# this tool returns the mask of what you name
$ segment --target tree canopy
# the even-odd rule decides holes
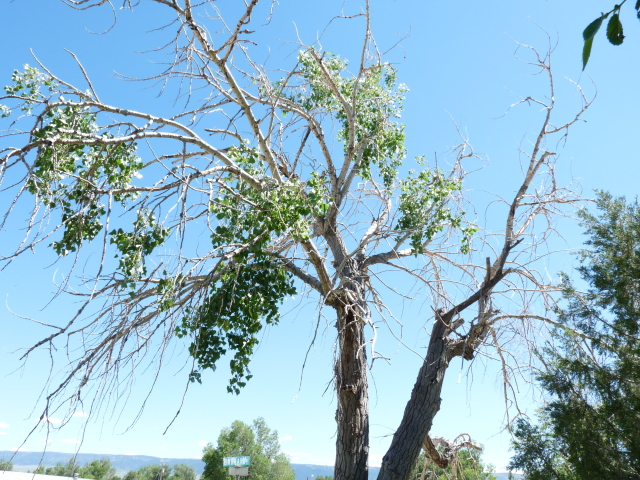
[[[123,480],[196,480],[195,468],[182,463],[180,463],[172,466],[168,465],[150,465],[142,467],[135,471],[129,471],[124,475]]]
[[[116,474],[116,469],[111,464],[110,460],[106,457],[99,460],[88,462],[83,466],[76,463],[73,457],[65,464],[59,463],[52,467],[46,467],[41,465],[32,473],[68,477],[73,477],[76,473],[80,478],[100,480],[121,480]]]
[[[585,293],[576,288],[567,275],[563,282],[563,306],[556,309],[559,326],[555,331],[555,343],[543,350],[541,357],[544,367],[539,377],[542,386],[551,399],[542,409],[539,427],[522,419],[515,428],[514,456],[510,467],[523,470],[532,479],[560,478],[573,479],[603,478],[620,479],[640,478],[640,430],[637,425],[640,414],[640,391],[637,386],[640,376],[640,241],[640,205],[637,200],[630,202],[603,192],[598,192],[596,215],[584,209],[579,213],[587,236],[586,248],[580,252],[580,265],[577,270],[581,278],[589,287]]]
[[[13,469],[13,464],[11,461],[3,460],[5,459],[0,459],[0,471],[12,471]]]
[[[78,58],[83,84],[73,85],[42,63],[16,70],[0,101],[6,127],[0,159],[4,213],[0,228],[12,225],[25,235],[10,248],[3,241],[2,267],[48,245],[67,269],[59,291],[83,302],[78,310],[62,323],[43,325],[52,330],[23,354],[26,360],[42,347],[65,350],[68,367],[59,382],[48,382],[41,419],[67,408],[63,425],[79,407],[95,412],[125,403],[138,367],[161,368],[169,344],[183,341],[191,357],[188,378],[193,384],[202,381],[202,372],[229,361],[228,391],[237,395],[251,378],[250,363],[263,330],[280,324],[280,305],[290,296],[313,298],[322,314],[312,320],[317,328],[324,314],[335,327],[335,364],[330,373],[336,400],[336,480],[368,480],[369,431],[369,376],[374,360],[386,357],[375,349],[378,335],[401,323],[389,310],[387,296],[406,296],[393,286],[404,277],[429,304],[419,321],[431,334],[404,413],[383,460],[379,480],[407,480],[422,448],[439,467],[446,469],[466,443],[434,436],[431,425],[441,406],[444,376],[453,358],[471,362],[481,352],[494,351],[502,364],[505,386],[517,371],[504,353],[510,338],[530,336],[534,322],[547,320],[534,311],[535,300],[553,289],[534,263],[552,231],[553,219],[580,197],[555,179],[557,145],[590,104],[579,89],[580,106],[566,119],[556,118],[556,94],[548,56],[530,48],[531,62],[545,77],[546,96],[522,100],[542,108],[535,131],[521,149],[521,175],[496,198],[490,229],[481,231],[473,215],[467,213],[466,162],[477,155],[464,135],[447,160],[408,155],[401,115],[406,88],[373,39],[368,1],[349,21],[362,31],[361,48],[352,63],[316,44],[297,44],[298,54],[272,69],[254,55],[256,19],[271,16],[271,5],[252,0],[217,12],[214,1],[154,0],[166,39],[158,47],[173,59],[149,77],[185,101],[165,115],[139,111],[99,93]],[[82,10],[111,4],[104,0],[64,0],[67,5]],[[124,2],[124,7],[136,10],[135,2]]]
[[[294,480],[295,475],[287,457],[280,449],[277,430],[269,430],[264,418],[257,418],[250,426],[240,421],[234,421],[230,427],[222,430],[217,440],[217,446],[210,444],[203,450],[202,460],[206,464],[202,476],[202,480],[229,480],[228,468],[223,467],[223,457],[249,456],[251,463],[249,469],[251,479],[258,480]]]

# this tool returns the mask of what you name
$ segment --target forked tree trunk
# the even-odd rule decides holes
[[[338,315],[337,324],[339,340],[339,349],[335,367],[337,398],[337,411],[336,415],[337,427],[336,456],[334,480],[368,480],[369,426],[367,364],[365,349],[364,322],[359,309],[360,305],[354,305],[345,298],[343,305],[336,308]]]
[[[441,319],[435,323],[432,331],[426,359],[420,370],[409,401],[406,406],[400,426],[395,433],[390,447],[384,457],[378,480],[407,480],[418,457],[424,441],[430,430],[435,416],[440,408],[441,400],[440,396],[446,370],[452,357],[453,350],[449,347],[448,330]]]

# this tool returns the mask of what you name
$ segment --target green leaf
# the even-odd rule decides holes
[[[585,40],[582,56],[583,64],[583,70],[584,70],[589,59],[591,52],[593,41],[593,37],[592,37],[587,40]]]
[[[583,38],[585,42],[584,44],[582,56],[583,64],[583,70],[584,70],[589,59],[591,52],[593,40],[601,25],[603,21],[609,14],[603,14],[595,20],[588,25],[583,32]]]
[[[607,26],[607,37],[611,44],[616,45],[616,46],[622,44],[624,39],[623,28],[618,13],[614,13],[610,19]]]
[[[603,21],[609,14],[603,14],[595,20],[588,25],[583,32],[583,39],[586,41],[594,37],[598,31]]]

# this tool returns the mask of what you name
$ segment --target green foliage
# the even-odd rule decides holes
[[[201,480],[229,480],[228,468],[223,467],[223,457],[236,456],[250,456],[249,478],[253,480],[294,480],[294,473],[288,459],[280,450],[277,431],[270,430],[262,418],[257,418],[251,426],[239,421],[234,421],[230,428],[223,429],[220,434],[215,449],[210,443],[203,451],[203,461],[205,465]]]
[[[496,480],[496,476],[492,475],[493,466],[484,464],[481,458],[482,453],[474,449],[464,449],[459,451],[456,459],[445,469],[439,468],[428,459],[425,479],[438,480],[448,480],[455,477],[459,480]],[[419,480],[423,471],[425,463],[425,454],[423,450],[419,456],[413,468],[409,477],[410,480]],[[433,473],[433,477],[429,476]]]
[[[511,470],[525,471],[527,480],[578,480],[570,464],[563,454],[563,446],[555,438],[548,422],[543,422],[538,426],[532,425],[527,419],[519,418],[514,425],[512,447],[514,454],[507,468]]]
[[[315,477],[315,480],[333,480],[334,477],[332,476],[326,476],[320,475]]]
[[[124,278],[123,287],[129,286],[133,290],[138,280],[147,274],[145,259],[157,246],[162,245],[170,233],[170,230],[157,223],[154,215],[146,210],[137,211],[137,217],[133,224],[133,232],[126,232],[119,228],[110,232],[110,243],[115,245],[120,253],[119,268]]]
[[[308,181],[304,182],[294,179],[261,191],[257,190],[238,177],[232,176],[227,179],[228,188],[221,191],[219,196],[212,201],[210,209],[220,222],[212,238],[213,248],[219,248],[232,243],[245,244],[261,236],[258,244],[263,250],[273,237],[279,237],[287,233],[301,242],[309,239],[311,220],[317,216],[324,216],[331,202],[324,181],[316,172],[312,172]],[[255,176],[262,177],[266,171],[266,163],[260,157],[259,151],[244,144],[238,147],[232,147],[228,154],[236,163]]]
[[[584,44],[582,56],[583,64],[583,71],[586,66],[590,57],[594,38],[605,19],[609,18],[606,31],[606,36],[610,43],[617,46],[622,44],[624,40],[623,27],[620,18],[620,14],[621,8],[627,0],[623,0],[620,4],[616,4],[609,12],[603,13],[586,27],[583,33]],[[635,8],[638,19],[640,19],[640,0],[636,0]]]
[[[104,458],[87,463],[83,466],[77,465],[72,457],[66,464],[59,463],[52,467],[46,467],[41,465],[32,473],[68,477],[73,477],[76,473],[80,478],[100,480],[121,480],[115,475],[116,469],[112,467],[109,458]]]
[[[99,460],[95,460],[86,464],[78,470],[79,477],[88,479],[105,480],[121,480],[115,474],[116,469],[111,464],[110,460],[106,457]]]
[[[300,52],[298,59],[299,65],[298,72],[304,83],[293,87],[287,87],[282,81],[275,84],[277,90],[285,89],[285,96],[309,112],[327,111],[334,114],[341,127],[337,138],[343,142],[345,154],[352,156],[356,151],[349,151],[349,140],[351,136],[347,112],[340,100],[340,95],[347,102],[352,112],[355,123],[354,141],[357,148],[363,147],[360,157],[352,159],[360,162],[359,175],[364,179],[370,179],[372,175],[371,166],[375,164],[386,188],[390,188],[397,175],[397,170],[406,154],[404,125],[394,119],[400,117],[404,95],[408,90],[402,83],[396,87],[396,71],[389,65],[371,67],[363,77],[355,78],[346,71],[348,62],[329,52],[323,52],[322,57],[323,70],[314,57],[319,54],[314,50]]]
[[[38,69],[25,64],[22,71],[15,70],[11,78],[13,85],[4,87],[6,94],[12,96],[22,99],[23,101],[20,105],[20,110],[30,115],[33,106],[37,104],[39,100],[43,98],[43,86],[50,92],[54,91],[60,86],[50,76],[39,71]],[[9,117],[12,112],[7,106],[3,106],[1,117]]]
[[[279,265],[258,252],[247,251],[241,255],[254,257],[245,259],[247,263],[237,265],[225,271],[216,284],[211,286],[209,298],[189,316],[185,316],[181,325],[176,328],[177,335],[181,338],[193,333],[195,337],[188,351],[197,361],[200,368],[215,370],[217,361],[229,350],[233,351],[234,355],[230,362],[232,377],[227,391],[237,394],[251,377],[248,367],[253,351],[258,342],[257,335],[263,327],[263,323],[276,325],[280,318],[278,308],[284,297],[296,293],[290,274]],[[198,369],[191,374],[192,381],[200,381],[201,375]]]
[[[12,471],[13,469],[13,465],[11,461],[0,459],[0,471]]]
[[[624,37],[623,32],[623,28],[619,18],[619,13],[615,12],[611,17],[608,23],[607,28],[607,37],[613,45],[618,45],[622,44]]]
[[[403,98],[408,89],[402,84],[396,87],[396,72],[390,65],[383,65],[370,69],[362,78],[355,78],[347,72],[347,62],[329,52],[322,53],[323,70],[317,60],[318,54],[313,50],[301,52],[298,58],[300,66],[298,72],[304,81],[302,85],[286,87],[282,81],[276,84],[276,89],[284,91],[285,97],[308,111],[321,110],[334,113],[341,126],[338,137],[343,142],[345,155],[354,155],[348,149],[350,134],[347,110],[340,100],[340,95],[353,111],[356,126],[355,145],[364,147],[360,156],[355,156],[354,161],[360,161],[359,175],[365,180],[372,179],[371,166],[376,165],[384,186],[390,191],[393,187],[400,189],[399,209],[401,217],[396,227],[400,237],[409,230],[411,245],[416,255],[424,253],[423,244],[447,226],[459,229],[463,222],[464,211],[456,215],[447,207],[452,193],[460,190],[462,186],[460,179],[448,179],[438,170],[425,169],[417,174],[412,170],[406,179],[397,180],[398,170],[406,154],[404,126],[395,120],[401,116]],[[470,253],[469,241],[478,228],[471,225],[462,228],[462,253]],[[422,167],[426,163],[422,156],[416,160]],[[327,83],[327,75],[335,88],[331,88]]]
[[[600,213],[596,216],[584,210],[580,214],[588,239],[586,244],[589,248],[580,253],[581,264],[577,271],[590,288],[587,293],[580,293],[565,274],[562,285],[565,306],[556,310],[558,320],[565,328],[555,330],[556,343],[560,348],[547,348],[541,354],[547,369],[539,377],[542,386],[553,398],[543,409],[541,433],[554,437],[552,443],[536,450],[531,447],[533,436],[523,427],[523,438],[515,451],[520,465],[534,465],[536,459],[548,457],[557,462],[569,464],[577,478],[637,478],[640,474],[640,430],[637,423],[640,416],[640,390],[637,383],[640,378],[640,303],[640,204],[636,201],[628,204],[624,198],[614,198],[608,193],[598,192],[597,207]]]
[[[73,477],[77,472],[79,475],[80,465],[76,464],[74,459],[72,457],[66,464],[58,463],[52,467],[47,467],[40,465],[33,473],[39,474],[60,476]]]
[[[447,226],[458,228],[462,225],[464,212],[455,215],[447,205],[452,193],[462,188],[462,182],[457,179],[447,179],[442,172],[437,170],[423,170],[415,176],[415,172],[410,171],[408,177],[400,182],[400,190],[399,209],[401,216],[396,228],[401,233],[410,231],[410,243],[415,255],[424,253],[424,243],[430,240]],[[476,226],[468,225],[462,229],[463,235],[461,251],[469,254],[469,242],[471,237],[477,230]],[[419,158],[419,163],[424,164],[423,159]]]
[[[123,478],[123,480],[195,480],[196,476],[195,469],[192,467],[185,464],[177,464],[173,466],[164,465],[164,464],[162,465],[150,465],[142,467],[139,470],[127,472]]]
[[[128,187],[132,179],[142,167],[142,162],[136,154],[136,143],[116,142],[105,145],[83,143],[83,139],[101,132],[96,123],[96,115],[86,106],[71,105],[61,96],[38,117],[38,126],[32,131],[32,141],[42,142],[26,186],[30,193],[40,196],[47,207],[60,209],[62,214],[63,234],[61,239],[51,244],[57,255],[63,256],[76,251],[84,240],[92,240],[103,228],[101,219],[106,213],[104,206],[95,192],[96,187],[102,190],[119,190]],[[14,84],[5,88],[7,94],[25,99],[20,108],[29,114],[36,103],[44,101],[43,88],[48,89],[50,95],[55,94],[58,86],[50,77],[25,64],[24,71],[15,71],[12,77]],[[124,203],[136,197],[134,193],[116,192],[113,196],[114,200]],[[107,140],[115,136],[106,130],[101,136]],[[48,141],[54,139],[73,140],[64,144]],[[4,116],[10,113],[5,107],[2,111]]]
[[[231,353],[228,391],[237,394],[251,377],[249,364],[263,326],[279,323],[279,307],[287,297],[297,294],[292,275],[273,251],[273,243],[286,237],[296,242],[309,242],[313,222],[326,217],[335,200],[330,195],[325,172],[310,171],[305,182],[293,174],[281,183],[273,182],[262,152],[244,141],[225,152],[232,161],[266,187],[258,188],[233,172],[218,177],[219,187],[208,201],[212,229],[210,254],[221,259],[207,272],[197,299],[189,306],[178,303],[185,278],[181,273],[157,275],[155,310],[168,315],[180,310],[180,318],[175,328],[176,336],[190,340],[189,351],[196,363],[189,380],[200,383],[203,369],[215,370],[220,357]],[[26,65],[23,72],[14,72],[13,83],[6,91],[18,99],[24,112],[43,105],[30,139],[39,146],[26,186],[51,211],[60,211],[62,236],[51,244],[59,256],[66,256],[96,238],[104,228],[107,196],[120,203],[126,212],[123,218],[131,224],[109,230],[109,245],[117,251],[117,290],[129,290],[130,297],[135,300],[147,274],[147,260],[172,232],[143,201],[133,206],[139,195],[131,183],[145,165],[138,156],[135,141],[117,141],[124,123],[101,127],[99,109],[81,104],[86,95],[76,90],[74,102],[64,98],[57,84],[47,75]],[[404,126],[398,122],[406,87],[396,84],[396,72],[390,65],[371,66],[358,79],[347,72],[347,62],[325,51],[320,66],[315,50],[300,53],[295,85],[276,82],[275,87],[290,101],[319,118],[325,113],[335,118],[346,157],[358,165],[357,174],[364,180],[381,179],[388,196],[399,190],[397,238],[409,239],[416,255],[423,252],[423,245],[446,227],[462,230],[462,253],[468,253],[474,226],[462,226],[464,212],[457,214],[448,207],[451,196],[462,188],[459,179],[446,178],[439,170],[426,170],[398,181],[398,169],[405,156]]]
[[[27,65],[23,72],[14,72],[12,79],[14,84],[5,88],[8,94],[23,98],[22,110],[29,113],[35,104],[45,100],[43,89],[48,89],[50,96],[59,96],[50,100],[49,106],[38,118],[38,126],[32,131],[32,141],[42,142],[26,185],[29,192],[40,197],[47,207],[61,210],[63,230],[62,238],[52,243],[53,250],[62,257],[77,250],[85,240],[93,240],[103,228],[102,218],[106,213],[105,207],[95,190],[114,191],[113,199],[125,206],[137,197],[136,193],[126,190],[144,165],[136,153],[136,144],[132,142],[108,142],[116,137],[107,129],[103,131],[97,124],[97,115],[89,107],[76,105],[66,100],[56,92],[59,86],[48,76]],[[105,143],[90,143],[85,140],[98,134]],[[64,139],[71,143],[52,142],[52,139]],[[132,276],[126,265],[123,272],[126,276]]]
[[[265,325],[276,325],[279,321],[279,307],[286,297],[297,294],[292,277],[279,262],[275,261],[268,248],[274,238],[288,234],[301,241],[308,240],[311,218],[326,213],[327,207],[326,189],[320,177],[314,173],[308,183],[293,181],[258,192],[236,176],[228,179],[229,186],[211,204],[211,210],[219,221],[211,238],[213,249],[222,249],[229,245],[242,245],[228,263],[222,262],[218,267],[219,278],[210,287],[209,295],[202,305],[186,316],[176,330],[178,337],[194,336],[189,351],[196,360],[199,368],[191,373],[191,381],[201,381],[201,369],[215,369],[217,361],[228,351],[233,351],[234,355],[230,362],[232,377],[227,389],[237,395],[251,377],[248,365],[258,340],[257,335]],[[243,146],[232,150],[228,153],[238,164],[255,174],[262,174],[266,168],[256,149]]]
[[[599,17],[588,25],[583,32],[584,43],[582,56],[583,64],[583,71],[590,57],[590,56],[595,35],[598,31],[604,19],[604,16]]]
[[[173,466],[173,474],[170,480],[196,480],[196,476],[195,469],[192,467],[183,463],[180,463]]]

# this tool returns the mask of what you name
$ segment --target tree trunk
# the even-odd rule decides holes
[[[412,469],[418,457],[424,441],[429,433],[435,416],[440,408],[441,400],[440,396],[446,370],[452,357],[452,350],[449,346],[448,335],[449,331],[441,317],[434,324],[432,331],[426,359],[420,370],[409,401],[405,409],[401,423],[393,437],[392,443],[384,457],[378,480],[407,480]]]
[[[337,323],[339,342],[338,357],[336,361],[335,372],[338,405],[336,415],[337,426],[336,459],[334,476],[335,480],[368,480],[369,426],[367,367],[364,330],[366,310],[362,310],[363,302],[352,300],[360,297],[352,291],[343,290],[337,301],[336,309],[338,316]]]

